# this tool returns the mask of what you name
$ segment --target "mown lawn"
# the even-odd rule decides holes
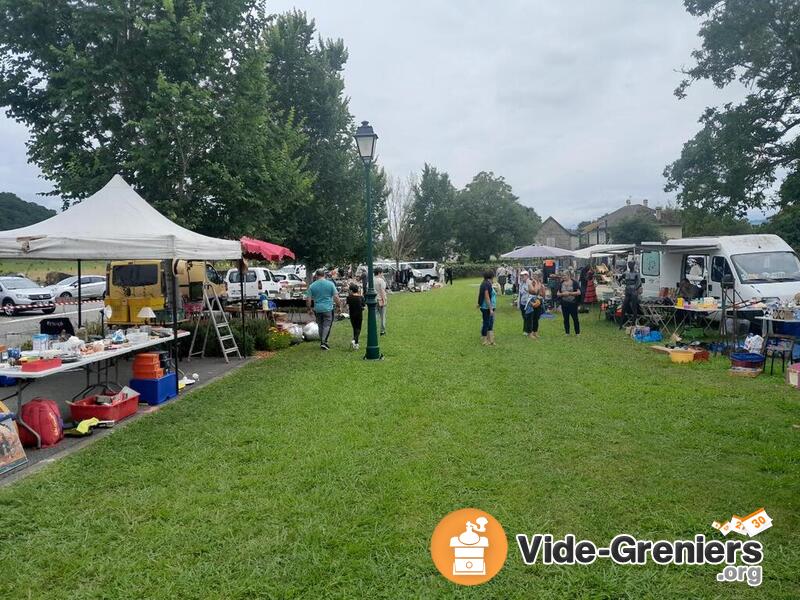
[[[0,598],[785,598],[800,597],[800,454],[799,449],[800,397],[775,376],[752,380],[728,377],[721,359],[705,365],[676,365],[629,340],[608,324],[583,315],[584,335],[565,339],[558,321],[544,321],[542,339],[535,343],[522,337],[518,313],[504,303],[498,315],[498,347],[480,348],[474,282],[458,282],[452,289],[390,298],[389,335],[381,340],[386,361],[366,364],[346,349],[350,324],[337,323],[332,351],[323,354],[310,343],[254,364],[97,443],[86,450],[0,492]],[[525,567],[511,542],[506,566],[489,584],[463,589],[441,578],[430,560],[428,546],[433,527],[447,512],[472,505],[488,511],[502,523],[507,534],[548,532],[560,537],[568,533],[603,544],[622,531],[647,539],[691,538],[696,532],[716,536],[709,523],[765,506],[775,525],[757,538],[765,544],[764,582],[760,588],[714,580],[721,567],[622,567],[603,561],[587,567]]]
[[[53,260],[1,259],[0,264],[0,275],[21,273],[35,281],[43,283],[49,272],[58,272],[77,275],[77,261]],[[106,275],[105,261],[83,261],[81,267],[82,275]]]

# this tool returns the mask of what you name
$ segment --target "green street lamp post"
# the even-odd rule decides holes
[[[373,275],[373,217],[370,174],[372,164],[374,160],[375,148],[378,137],[367,121],[363,121],[354,135],[359,155],[364,165],[365,181],[365,192],[367,219],[367,279],[366,302],[368,314],[367,331],[367,344],[365,360],[377,360],[382,358],[379,347],[378,337],[376,308],[377,304]]]

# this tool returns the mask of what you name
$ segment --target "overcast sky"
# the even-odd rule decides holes
[[[314,18],[323,37],[343,37],[351,55],[344,75],[353,113],[358,120],[369,119],[379,135],[380,161],[394,176],[420,170],[425,161],[449,173],[460,188],[482,169],[504,176],[524,204],[533,206],[542,217],[553,216],[569,227],[620,206],[629,195],[635,200],[649,198],[652,207],[672,199],[663,190],[663,167],[678,156],[682,145],[699,127],[697,120],[704,107],[738,99],[735,92],[701,84],[692,88],[687,99],[679,101],[672,93],[682,77],[677,70],[690,64],[690,51],[699,46],[697,21],[688,15],[679,0],[622,0],[555,2],[548,0],[425,0],[389,1],[280,0],[269,3],[275,13],[299,7]],[[36,194],[49,189],[36,168],[25,164],[26,129],[0,116],[0,189],[51,205],[58,201],[37,198]]]

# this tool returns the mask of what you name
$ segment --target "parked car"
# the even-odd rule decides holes
[[[81,295],[82,299],[103,298],[106,293],[106,276],[91,275],[91,276],[81,276]],[[50,288],[50,290],[55,298],[78,298],[78,277],[72,276],[62,280]]]
[[[415,280],[428,282],[432,280],[438,280],[439,278],[437,261],[425,261],[423,262],[409,262],[408,265],[411,269]]]
[[[306,287],[306,282],[299,276],[293,273],[287,273],[273,272],[273,276],[280,286],[282,290],[287,289],[291,292],[304,290]]]
[[[0,277],[0,307],[4,315],[11,316],[17,313],[32,310],[40,310],[45,314],[52,314],[55,309],[54,296],[50,290],[39,285],[25,277]]]
[[[279,269],[274,273],[279,273],[284,274],[291,273],[296,275],[305,281],[307,273],[305,265],[292,264],[288,264]]]
[[[275,297],[280,293],[281,289],[280,285],[271,271],[264,267],[249,267],[245,276],[245,301],[252,301],[257,300],[260,293],[264,293],[269,297]],[[234,268],[228,271],[225,278],[227,290],[227,297],[229,302],[237,302],[241,301],[241,290],[240,273],[238,269]]]

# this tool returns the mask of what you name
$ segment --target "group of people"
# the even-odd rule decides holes
[[[336,284],[324,269],[318,269],[314,275],[314,280],[307,290],[306,301],[308,313],[314,317],[319,329],[320,349],[326,351],[330,349],[329,338],[335,318],[336,309],[342,310],[347,307],[352,330],[351,348],[357,351],[360,347],[359,341],[363,323],[363,311],[366,306],[365,291],[367,284],[365,276],[360,285],[356,280],[349,283],[346,298],[342,301]],[[373,285],[376,293],[376,306],[380,327],[380,335],[386,335],[386,326],[388,295],[388,286],[381,267],[374,269]]]
[[[539,339],[539,321],[544,312],[547,295],[547,288],[543,280],[543,272],[523,269],[514,275],[518,276],[516,296],[516,302],[521,314],[524,334],[531,339]],[[575,279],[572,271],[565,271],[559,279],[551,277],[553,283],[557,282],[557,287],[552,289],[552,295],[561,307],[565,334],[570,336],[573,331],[576,336],[580,336],[579,306],[586,292],[587,286]],[[495,274],[491,271],[485,271],[478,293],[478,307],[482,313],[481,344],[486,345],[496,345],[494,330],[494,315],[496,307],[498,290],[494,284]],[[497,276],[500,293],[508,282],[509,271],[505,270],[503,275]],[[594,295],[594,286],[592,281],[592,292]]]

